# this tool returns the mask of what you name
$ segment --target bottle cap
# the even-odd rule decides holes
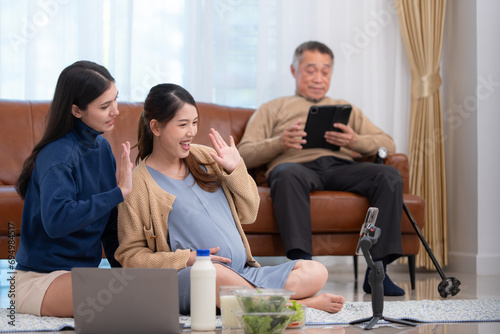
[[[197,256],[210,256],[210,250],[208,249],[197,249]]]

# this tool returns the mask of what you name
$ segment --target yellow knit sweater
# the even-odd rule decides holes
[[[186,266],[191,250],[187,249],[171,251],[167,243],[168,229],[168,218],[175,196],[163,190],[154,180],[148,171],[144,160],[133,170],[133,190],[118,207],[118,232],[119,246],[114,257],[125,267],[168,268],[182,269]],[[248,242],[241,225],[254,223],[260,201],[256,184],[248,173],[243,160],[231,174],[227,174],[217,163],[206,167],[208,171],[217,174],[222,181],[222,187],[229,204],[232,213],[246,250],[248,265],[256,267],[260,266],[252,256]],[[209,152],[214,150],[208,147],[192,144],[190,152],[202,163],[209,163],[214,161]]]

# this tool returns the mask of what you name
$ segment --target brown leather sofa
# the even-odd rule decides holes
[[[14,189],[14,185],[24,161],[42,135],[49,103],[44,101],[22,101],[0,100],[0,194],[0,258],[6,259],[13,255],[9,250],[18,245],[20,231],[23,202]],[[369,205],[368,200],[361,196],[346,192],[334,191],[318,191],[311,194],[312,235],[313,241],[313,255],[354,255],[360,229]],[[249,170],[259,186],[260,204],[257,220],[254,224],[244,226],[254,256],[283,256],[284,252],[280,241],[279,230],[275,221],[269,189],[263,176],[263,170]],[[200,117],[197,143],[210,145],[208,134],[210,127],[217,129],[225,139],[232,134],[237,144],[241,138],[246,124],[254,110],[202,103],[198,103]],[[142,109],[142,103],[119,103],[120,112],[113,131],[105,135],[111,145],[119,165],[120,144],[127,140],[135,145],[137,132],[137,121]],[[393,154],[386,159],[386,164],[392,165],[399,169],[404,179],[404,201],[421,228],[423,229],[425,201],[420,197],[408,193],[408,160],[405,154]],[[403,253],[409,257],[410,275],[414,287],[414,260],[419,248],[420,240],[409,220],[403,214],[402,229]],[[137,152],[135,148],[131,153],[134,162]]]

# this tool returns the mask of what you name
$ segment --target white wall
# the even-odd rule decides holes
[[[500,21],[498,15],[500,11],[500,2],[496,0],[478,0],[477,5],[477,59],[478,81],[477,100],[478,111],[477,115],[478,135],[478,244],[477,274],[500,274],[500,232],[500,213],[499,209],[500,203],[500,153],[500,48]]]
[[[500,204],[498,193],[500,176],[498,172],[499,158],[499,132],[495,129],[500,122],[499,104],[500,94],[500,47],[497,42],[500,29],[500,21],[494,15],[500,11],[500,2],[493,0],[455,0],[447,2],[446,23],[443,50],[443,103],[445,114],[446,148],[448,187],[448,201],[450,248],[449,270],[482,275],[500,274],[500,249],[496,230],[500,222],[495,208]]]

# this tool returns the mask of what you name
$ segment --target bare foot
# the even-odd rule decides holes
[[[329,293],[323,293],[318,295],[298,300],[298,302],[308,307],[317,309],[331,313],[335,313],[339,312],[342,308],[345,301],[344,297],[338,295],[334,295]]]

